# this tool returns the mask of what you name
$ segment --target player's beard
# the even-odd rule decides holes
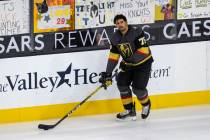
[[[126,30],[126,27],[122,26],[120,26],[119,29],[122,33],[123,32]]]
[[[127,28],[129,27],[126,26],[121,26],[118,28],[122,34],[125,34],[127,32]]]

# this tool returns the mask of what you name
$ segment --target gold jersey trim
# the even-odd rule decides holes
[[[152,57],[152,55],[150,55],[141,61],[135,64],[126,62],[123,60],[122,61],[123,63],[129,66],[137,66],[143,63]]]

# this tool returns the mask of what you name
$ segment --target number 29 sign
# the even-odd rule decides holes
[[[38,29],[52,29],[69,28],[71,26],[70,22],[72,22],[71,16],[72,18],[73,12],[71,8],[70,10],[70,5],[62,5],[64,6],[58,5],[60,6],[50,6],[47,12],[42,14],[38,13],[38,19],[37,23],[38,25]]]

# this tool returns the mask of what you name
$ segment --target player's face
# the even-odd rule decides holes
[[[118,29],[119,30],[122,32],[126,31],[128,27],[128,26],[127,22],[122,19],[120,19],[116,21],[116,26]]]

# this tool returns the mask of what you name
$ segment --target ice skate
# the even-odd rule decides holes
[[[130,110],[126,110],[123,112],[117,114],[116,116],[116,120],[119,121],[135,121],[137,119],[136,114],[135,106],[132,106],[134,107]]]
[[[148,105],[144,105],[143,104],[142,109],[141,115],[142,119],[145,119],[149,116],[150,112],[151,104],[150,99],[147,104]]]

